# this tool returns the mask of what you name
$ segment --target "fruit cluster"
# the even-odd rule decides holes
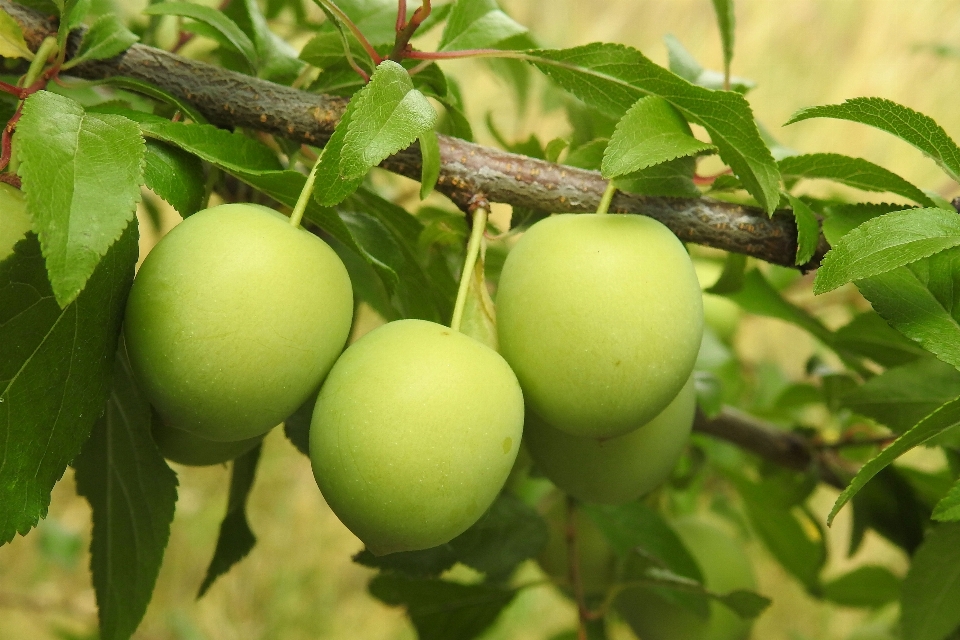
[[[585,502],[620,503],[633,500],[664,481],[676,463],[690,430],[695,406],[692,372],[702,337],[704,312],[695,268],[680,241],[658,221],[635,215],[555,215],[536,224],[521,237],[504,264],[496,299],[501,354],[455,329],[420,320],[401,320],[379,327],[342,351],[352,323],[353,295],[347,271],[331,247],[268,208],[230,203],[192,215],[166,236],[146,258],[130,292],[123,331],[133,371],[158,415],[154,438],[167,458],[187,464],[213,464],[231,459],[256,445],[265,433],[317,396],[308,439],[317,484],[334,512],[375,554],[429,548],[451,540],[481,518],[505,484],[523,439],[537,467],[561,489]]]

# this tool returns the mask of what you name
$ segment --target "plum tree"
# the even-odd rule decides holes
[[[636,587],[625,590],[617,597],[616,606],[619,613],[638,635],[645,640],[742,640],[749,635],[751,625],[720,603],[711,600],[708,619],[701,618],[696,612],[664,598],[653,590],[645,587]],[[756,586],[750,562],[741,544],[722,529],[719,525],[698,516],[689,516],[673,522],[674,528],[700,567],[706,587],[716,593],[725,593],[739,589],[752,589]]]
[[[124,333],[131,364],[142,390],[169,425],[211,441],[239,441],[260,436],[286,418],[315,391],[341,351],[351,326],[353,305],[352,288],[345,268],[333,250],[314,235],[288,224],[287,218],[272,210],[252,204],[226,204],[193,214],[164,237],[145,259],[132,285],[126,309]]]
[[[497,292],[498,324],[501,351],[518,376],[529,407],[556,428],[577,436],[602,438],[622,435],[653,419],[674,399],[690,376],[701,342],[703,317],[700,288],[690,259],[678,237],[657,221],[637,215],[562,215],[544,219],[531,227],[507,256]]]
[[[321,388],[309,431],[310,455],[317,484],[333,511],[376,555],[428,548],[447,542],[473,524],[489,507],[506,481],[515,460],[522,435],[524,407],[522,393],[514,373],[500,355],[482,343],[445,326],[421,320],[401,320],[379,327],[349,347],[336,363]]]
[[[676,464],[689,437],[696,405],[696,395],[692,375],[680,392],[662,412],[646,424],[622,436],[600,440],[594,438],[573,436],[550,426],[542,419],[528,411],[524,434],[525,443],[539,470],[564,491],[584,502],[619,504],[629,502],[648,492],[666,479]]]
[[[160,417],[155,415],[151,423],[151,434],[160,452],[167,460],[189,466],[206,466],[226,463],[249,451],[263,440],[263,435],[239,441],[222,442],[206,439],[189,432],[166,425]]]

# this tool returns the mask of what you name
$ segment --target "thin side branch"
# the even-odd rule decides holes
[[[215,125],[229,128],[240,127],[261,131],[316,146],[326,143],[346,107],[347,99],[307,93],[138,44],[111,60],[82,63],[69,71],[81,78],[98,79],[121,75],[147,81],[192,104]],[[442,162],[437,188],[465,210],[473,193],[484,193],[490,201],[549,212],[595,212],[607,183],[600,174],[509,153],[446,136],[439,136]],[[646,196],[617,192],[610,209],[614,212],[644,214],[662,222],[685,241],[748,255],[776,264],[793,267],[796,253],[796,227],[790,212],[779,212],[770,219],[762,210],[703,198],[679,199]],[[0,7],[19,21],[28,43],[34,50],[47,35],[55,32],[55,24],[37,12],[7,0],[0,0]],[[422,162],[417,144],[382,162],[382,168],[418,181]],[[815,257],[801,269],[814,269],[829,246],[822,236]]]

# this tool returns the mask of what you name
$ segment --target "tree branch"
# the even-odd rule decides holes
[[[346,106],[347,99],[308,93],[186,58],[136,43],[127,52],[109,60],[82,63],[69,72],[84,79],[100,79],[121,75],[149,82],[192,104],[212,123],[224,127],[242,127],[262,131],[303,143],[322,146],[331,135]],[[550,212],[594,212],[607,184],[599,173],[551,163],[478,145],[448,136],[439,136],[442,162],[437,188],[465,211],[473,194],[482,193],[491,201]],[[796,253],[796,226],[790,212],[778,212],[771,218],[759,209],[704,198],[680,199],[646,196],[617,192],[610,211],[643,214],[662,222],[684,241],[749,255],[774,264],[793,267]],[[44,37],[55,32],[55,23],[37,12],[7,0],[0,0],[0,7],[20,23],[29,46],[35,50]],[[419,181],[422,162],[417,144],[382,162],[382,168]],[[814,269],[829,246],[821,235],[817,253],[802,269]],[[78,38],[76,32],[71,40],[74,51]]]
[[[797,434],[763,422],[732,407],[724,407],[715,418],[707,418],[698,408],[694,423],[693,430],[731,443],[779,466],[800,471],[815,470],[821,481],[841,490],[847,487],[849,475],[834,452],[816,449],[808,440]]]

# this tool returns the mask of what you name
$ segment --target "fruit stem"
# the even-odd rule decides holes
[[[598,214],[607,214],[610,205],[616,190],[613,179],[607,182],[606,188],[602,196],[596,212]]]
[[[566,535],[568,567],[568,576],[577,605],[579,622],[578,629],[578,640],[587,640],[587,624],[590,619],[590,613],[586,605],[580,567],[577,539],[576,512],[576,501],[572,496],[566,496]]]
[[[473,210],[473,219],[471,232],[467,247],[467,252],[461,277],[456,301],[450,326],[454,330],[459,331],[462,320],[471,278],[478,258],[489,213],[488,206],[480,206]]]
[[[49,36],[43,40],[34,57],[24,78],[23,87],[28,88],[34,84],[43,70],[49,58],[58,53],[57,39],[53,36]]]
[[[317,172],[324,154],[322,152],[317,158],[309,174],[295,206],[290,216],[290,224],[297,228],[300,225],[307,205],[312,195]]]

